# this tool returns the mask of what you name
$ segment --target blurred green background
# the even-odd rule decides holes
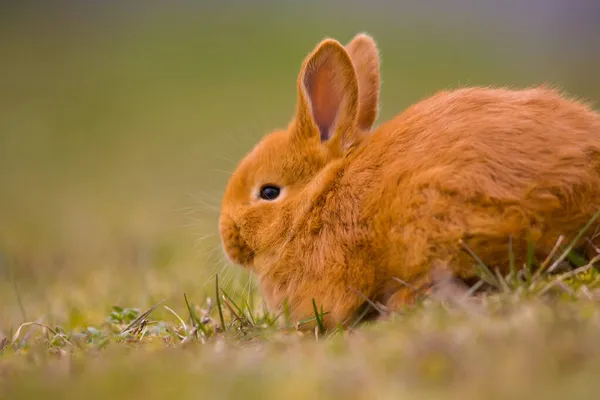
[[[218,271],[225,284],[238,292],[252,286],[247,274],[223,262],[216,225],[221,193],[237,161],[266,131],[286,125],[295,109],[295,77],[306,54],[326,35],[345,42],[362,30],[375,36],[382,56],[381,122],[436,90],[476,84],[521,86],[550,82],[593,102],[600,100],[600,7],[592,1],[564,2],[427,1],[413,4],[388,1],[177,1],[155,2],[4,2],[0,9],[0,332],[24,320],[71,321],[76,326],[105,313],[112,304],[143,306],[165,298],[181,300],[184,291],[196,299],[213,289],[213,274]]]

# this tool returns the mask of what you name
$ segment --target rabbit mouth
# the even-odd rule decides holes
[[[235,221],[229,217],[225,216],[222,216],[220,222],[220,231],[221,239],[225,255],[232,263],[244,266],[251,266],[254,258],[254,253],[242,236],[239,228]]]

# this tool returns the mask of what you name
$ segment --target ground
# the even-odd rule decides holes
[[[233,298],[215,283],[215,295],[195,303],[183,293],[180,300],[168,304],[160,302],[146,310],[113,306],[108,315],[92,324],[80,325],[74,320],[52,325],[30,321],[0,339],[0,398],[12,399],[40,397],[47,398],[157,398],[175,397],[183,399],[205,396],[212,398],[434,398],[438,399],[521,398],[594,398],[600,384],[595,378],[600,371],[600,348],[596,345],[600,332],[600,276],[590,263],[555,275],[529,273],[524,268],[519,279],[489,275],[483,291],[468,290],[454,281],[439,282],[432,294],[405,312],[381,316],[379,320],[326,332],[316,328],[308,331],[290,323],[285,314],[273,315],[266,312],[252,291],[247,298]]]

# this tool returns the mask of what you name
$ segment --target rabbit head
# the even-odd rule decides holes
[[[284,263],[288,243],[305,221],[305,217],[327,184],[327,172],[345,159],[369,133],[377,116],[379,93],[379,55],[374,41],[366,34],[358,34],[345,46],[332,39],[324,39],[303,62],[297,81],[297,101],[296,114],[286,129],[275,131],[267,135],[242,160],[230,178],[223,197],[219,226],[224,252],[232,262],[254,270],[258,275],[273,274],[273,265]],[[281,296],[271,295],[270,303],[281,303]],[[271,294],[277,291],[275,283],[271,282]],[[279,275],[290,275],[286,272],[278,271]]]

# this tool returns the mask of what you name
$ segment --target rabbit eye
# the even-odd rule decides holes
[[[261,187],[260,192],[260,198],[266,200],[274,200],[278,197],[279,197],[281,189],[279,187],[272,185],[265,185]]]

